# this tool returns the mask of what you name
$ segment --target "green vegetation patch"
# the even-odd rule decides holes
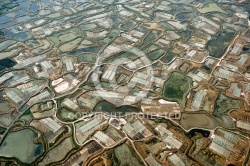
[[[184,62],[179,68],[180,71],[183,72],[187,72],[187,71],[190,66],[190,64],[186,62]]]
[[[180,20],[188,20],[192,19],[195,15],[191,12],[181,12],[183,13],[178,13],[176,16],[177,19]]]
[[[166,22],[159,22],[159,26],[162,27],[165,31],[170,30],[175,30],[175,28],[171,25]]]
[[[142,48],[144,48],[150,44],[154,41],[159,37],[158,34],[159,36],[159,31],[153,30],[145,37],[145,38],[141,47]]]
[[[186,97],[190,88],[192,81],[188,76],[182,74],[177,72],[173,72],[168,80],[165,82],[163,92],[163,97],[167,99],[167,100],[176,101],[183,106],[185,105]]]
[[[120,74],[118,78],[117,77],[117,81],[118,85],[122,85],[127,83],[129,81],[130,77],[129,76],[124,74]]]
[[[233,39],[235,35],[234,33],[230,32],[223,31],[225,32],[221,32],[210,40],[208,43],[207,48],[209,52],[210,56],[217,58],[223,57],[222,56],[226,49],[229,45],[230,43]]]
[[[194,157],[199,161],[202,161],[204,164],[205,165],[223,166],[224,165],[220,162],[222,161],[220,161],[214,157],[210,157],[212,156],[210,154],[212,153],[207,153],[206,149],[204,149],[200,150]]]
[[[215,105],[215,109],[213,113],[213,115],[220,117],[223,114],[233,109],[239,109],[241,105],[241,100],[235,99],[228,97],[223,94],[219,94],[218,98],[216,100]]]
[[[101,102],[97,104],[93,111],[94,112],[102,112],[113,113],[117,113],[115,112],[123,114],[127,112],[140,112],[140,108],[139,110],[138,108],[127,105],[119,107],[116,108],[114,105],[106,101],[101,101]]]
[[[6,128],[0,126],[0,133],[1,135],[5,133],[4,132],[6,131]]]
[[[6,101],[0,100],[0,106],[1,110],[0,108],[0,114],[8,113],[10,111],[11,107],[11,105]]]
[[[200,13],[204,14],[205,13],[214,12],[218,12],[226,14],[229,14],[225,11],[215,3],[210,3],[212,4],[208,4],[202,8],[201,9],[197,9]]]
[[[7,127],[11,124],[13,120],[9,115],[10,114],[1,114],[0,117],[0,126]]]
[[[169,2],[177,4],[189,4],[193,2],[195,0],[168,0]]]
[[[82,54],[78,57],[78,61],[81,62],[90,62],[94,63],[96,60],[96,55],[95,54],[91,54],[90,52],[90,54],[86,53],[87,54]]]
[[[122,52],[117,54],[118,55],[112,56],[104,62],[111,63],[113,63],[118,64],[118,65],[127,61],[127,59],[129,59],[133,60],[137,59],[139,54],[141,53],[139,52],[135,49],[136,50],[131,50]]]
[[[60,109],[57,115],[57,117],[61,120],[68,122],[72,122],[71,121],[77,120],[77,117],[75,113],[70,111],[71,110],[65,109],[67,108],[63,108],[61,109]]]
[[[64,159],[64,158],[68,153],[69,152],[74,148],[75,148],[75,144],[74,146],[73,141],[71,137],[64,139],[59,145],[50,150],[43,159],[38,165],[39,166],[49,165],[49,163],[56,162],[61,160]]]
[[[123,144],[114,149],[115,153],[115,155],[118,159],[120,163],[120,166],[142,166],[142,165],[139,160],[135,157],[136,155],[135,153],[134,155],[126,144]]]
[[[81,53],[97,53],[100,49],[101,47],[97,45],[92,45],[90,46],[83,47],[81,46],[76,48],[69,52],[67,53],[70,55],[76,55],[77,53],[77,55]]]
[[[27,109],[24,113],[24,114],[18,119],[22,121],[27,125],[29,125],[32,120],[33,119],[31,114],[30,109]]]
[[[234,129],[235,128],[233,120],[227,115],[223,114],[223,115],[219,117],[215,117],[215,118],[219,123],[222,127],[230,129]]]
[[[203,45],[207,42],[206,41],[202,39],[195,36],[192,36],[189,41],[190,44],[195,45],[193,44],[198,43]]]
[[[119,36],[120,34],[120,30],[118,29],[112,29],[108,35],[106,36],[110,39],[113,39]]]
[[[161,49],[156,49],[158,50],[155,50],[147,54],[147,57],[151,60],[156,60],[166,53],[165,51]]]
[[[9,10],[14,8],[20,5],[16,3],[11,2],[13,1],[11,0],[3,0],[5,1],[1,1],[0,4],[0,16],[5,14],[9,12]]]
[[[56,47],[57,47],[62,44],[70,41],[76,38],[78,37],[76,36],[82,36],[79,34],[81,34],[77,28],[71,28],[73,29],[69,29],[63,32],[60,32],[54,33],[50,36],[47,38],[52,42],[53,42]]]
[[[64,34],[58,37],[58,38],[60,42],[64,42],[72,40],[77,37],[74,33],[67,33],[69,34]]]
[[[82,38],[78,38],[74,40],[66,43],[60,46],[59,49],[60,51],[64,52],[71,51],[78,46],[78,45],[82,40]]]
[[[80,29],[83,31],[85,31],[93,29],[97,27],[97,25],[93,23],[89,23],[91,24],[86,24],[80,25]]]
[[[134,21],[128,20],[127,22],[123,23],[120,27],[125,30],[128,31],[132,30],[136,23]]]
[[[171,62],[174,58],[175,57],[174,53],[169,53],[160,59],[163,63],[167,63]]]

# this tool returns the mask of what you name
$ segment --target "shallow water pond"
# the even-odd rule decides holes
[[[21,161],[25,163],[29,164],[36,160],[41,154],[43,151],[43,149],[42,144],[36,144],[35,145],[34,140],[37,136],[37,133],[30,129],[24,129],[22,130],[8,133],[0,148],[0,155],[2,156],[11,157],[15,157],[19,159]]]

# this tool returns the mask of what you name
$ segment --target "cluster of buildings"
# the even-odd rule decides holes
[[[52,82],[53,85],[52,85],[56,93],[61,94],[73,89],[75,87],[80,83],[80,82],[81,81],[76,78],[71,74],[66,74],[68,75],[64,75],[63,77],[53,81]]]
[[[122,128],[123,131],[131,138],[136,140],[137,139],[141,139],[146,138],[152,136],[152,134],[143,124],[140,120],[136,120],[135,122],[131,123],[132,122],[127,122]]]
[[[249,144],[248,140],[235,134],[222,129],[217,129],[211,136],[212,141],[208,148],[212,151],[214,152],[225,159],[228,163],[233,162],[239,161],[237,162],[242,162],[246,159],[244,157],[248,152]]]
[[[213,35],[217,33],[220,29],[220,25],[219,25],[215,23],[211,20],[203,16],[199,16],[199,21],[195,22],[194,21],[194,25],[197,29],[201,29],[207,33]]]
[[[76,99],[79,106],[80,106],[87,109],[93,110],[96,105],[100,100],[101,102],[101,97],[98,97],[99,96],[99,93],[96,93],[96,91],[91,91],[87,92],[77,97],[77,99]],[[96,97],[92,97],[94,96],[98,96]],[[109,94],[108,91],[107,94]]]
[[[193,79],[194,85],[195,86],[199,84],[197,83],[202,83],[207,81],[209,79],[210,75],[207,73],[199,69],[194,69],[190,71],[187,73],[187,77],[188,76]]]
[[[117,144],[119,144],[119,143],[124,137],[125,136],[124,133],[121,132],[115,128],[111,126],[109,126],[106,130],[102,131],[97,131],[93,136],[94,139],[102,145],[109,148],[113,147]]]
[[[45,54],[41,55],[32,57],[26,57],[26,59],[21,61],[21,62],[14,66],[14,69],[21,69],[29,66],[34,64],[38,62],[46,59],[47,57],[47,55]]]
[[[61,103],[61,107],[65,107],[75,112],[78,111],[79,111],[80,108],[79,107],[76,102],[75,103],[72,99],[68,98],[64,98],[66,99],[63,99]]]
[[[249,47],[250,35],[246,30],[249,26],[248,14],[244,12],[242,8],[234,5],[226,0],[220,0],[219,3],[228,3],[227,7],[235,13],[233,17],[213,12],[208,15],[198,15],[188,21],[182,21],[170,10],[177,4],[191,2],[191,5],[182,6],[183,11],[196,10],[192,7],[203,8],[205,4],[188,1],[179,1],[171,0],[154,3],[140,0],[122,0],[114,2],[110,6],[109,1],[98,2],[77,0],[75,7],[64,8],[62,3],[55,1],[56,5],[47,6],[48,10],[44,8],[39,11],[39,17],[26,20],[25,23],[6,28],[15,35],[23,31],[35,38],[19,43],[14,40],[7,40],[0,43],[1,54],[0,59],[18,54],[13,58],[17,63],[10,72],[3,73],[0,77],[0,83],[4,90],[5,97],[19,109],[24,105],[29,107],[33,119],[29,125],[40,131],[44,136],[48,144],[54,144],[68,129],[55,118],[57,112],[54,102],[50,101],[56,94],[64,97],[58,104],[60,109],[66,107],[69,111],[76,112],[80,111],[85,112],[93,110],[99,102],[104,99],[118,105],[130,105],[139,102],[143,114],[159,115],[167,118],[180,117],[183,110],[177,102],[170,102],[158,99],[165,82],[171,72],[179,70],[182,64],[187,63],[190,67],[185,71],[180,71],[193,79],[193,87],[197,88],[189,97],[190,110],[200,110],[204,109],[210,94],[208,88],[199,88],[199,84],[210,84],[210,78],[216,78],[215,83],[223,80],[229,83],[229,88],[225,91],[228,96],[241,99],[245,98],[250,99],[250,73],[246,70],[250,63],[248,51],[243,51]],[[77,144],[84,146],[79,151],[68,158],[64,165],[78,166],[87,161],[87,158],[97,154],[105,148],[115,147],[125,137],[134,145],[149,166],[160,166],[162,161],[167,161],[170,165],[183,166],[190,164],[185,156],[189,145],[189,139],[179,132],[164,125],[164,121],[160,123],[152,122],[149,126],[148,121],[140,119],[117,118],[93,117],[83,118],[73,123],[73,136]],[[227,161],[243,161],[249,147],[249,141],[239,135],[217,128],[211,135],[211,141],[206,149],[218,155]],[[240,31],[239,36],[230,47],[228,53],[222,59],[211,57],[205,49],[209,40],[219,32],[228,29],[232,31]],[[84,46],[93,44],[101,47],[107,45],[98,57],[101,64],[95,64],[101,71],[91,73],[91,79],[87,80],[93,64],[81,63],[78,57],[82,54],[91,52]],[[86,38],[85,45],[82,36],[76,39],[80,41],[71,49],[77,53],[71,53],[69,48],[63,50],[56,47],[69,47],[73,43],[73,39],[68,41],[66,46],[58,37],[53,43],[53,35],[64,31],[77,31]],[[248,133],[250,126],[248,112],[231,113],[236,126],[240,131]],[[162,63],[161,57],[165,57],[169,48],[175,57],[168,63]],[[164,53],[157,58],[149,58],[149,54],[156,50],[163,50]],[[113,84],[115,88],[106,90],[111,87],[96,86],[99,82]],[[109,43],[112,37],[110,27],[118,31],[113,43]],[[116,58],[123,52],[129,52],[128,57]],[[77,89],[84,80],[89,82],[77,91]],[[80,25],[91,24],[96,25],[85,29]],[[114,63],[110,62],[112,58],[118,59]],[[137,46],[141,52],[132,49]],[[154,94],[157,100],[152,97],[149,91]],[[155,140],[150,140],[155,136],[160,136]],[[17,18],[16,21],[17,25],[21,19]],[[50,82],[45,81],[45,78],[50,79]],[[67,93],[73,95],[67,98]],[[90,54],[99,54],[94,51]],[[57,39],[59,43],[55,44]]]
[[[145,99],[141,101],[143,102],[142,103],[141,108],[142,112],[148,115],[155,116],[161,116],[167,118],[179,118],[179,117],[181,113],[181,109],[178,103],[176,102],[171,102],[163,100],[164,99],[156,100]]]
[[[233,81],[237,78],[238,78],[242,77],[238,74],[230,70],[226,69],[222,67],[218,67],[214,72],[214,74],[213,72],[214,76],[224,79],[228,80]]]
[[[21,84],[17,86],[14,88],[5,88],[5,93],[7,98],[15,104],[17,108],[19,108],[29,100],[28,104],[29,103],[39,101],[40,98],[38,93],[46,86],[46,81],[30,81],[30,82],[23,84]],[[32,96],[36,95],[37,94],[38,94],[37,97],[33,97]],[[30,97],[32,97],[32,98],[30,100]],[[34,100],[37,99],[39,100]]]
[[[31,121],[30,126],[37,128],[38,130],[42,132],[42,133],[45,137],[47,142],[50,144],[54,144],[58,138],[60,138],[59,136],[63,134],[66,130],[66,128],[61,123],[57,122],[54,118],[48,117],[41,119],[35,119]]]
[[[31,30],[33,35],[37,38],[43,38],[47,36],[52,34],[54,32],[71,28],[73,26],[69,23],[66,23],[65,25],[65,21],[67,20],[63,19],[61,20],[56,20],[41,26],[37,27],[36,27]]]
[[[26,83],[31,80],[30,76],[23,70],[18,70],[20,71],[14,71],[3,74],[0,78],[0,80],[3,85],[4,86],[9,87],[13,87],[20,84]]]
[[[29,106],[33,105],[40,102],[52,99],[52,98],[54,95],[52,92],[52,91],[47,88],[44,89],[39,93],[35,96],[31,97],[27,103]]]
[[[204,107],[202,107],[203,101],[203,100],[207,94],[206,90],[201,90],[197,92],[196,92],[194,96],[192,104],[192,108],[199,110],[202,108]]]
[[[10,79],[10,78],[14,77],[14,74],[11,72],[10,72],[3,74],[0,78],[0,82],[1,84],[5,82],[5,81]]]
[[[82,147],[81,150],[75,153],[67,159],[65,163],[61,164],[64,166],[69,166],[67,165],[76,166],[80,166],[81,164],[86,162],[88,158],[99,153],[103,150],[103,148],[98,142],[94,141],[91,141],[89,142]]]
[[[159,135],[158,139],[154,138],[152,139],[148,139],[152,141],[138,142],[134,142],[137,151],[144,160],[149,166],[159,166],[164,165],[166,162],[170,165],[192,165],[192,161],[185,155],[188,149],[188,148],[191,144],[188,138],[177,130],[167,129],[166,124],[160,123],[155,124],[151,122],[149,123],[150,120],[140,119],[146,124],[148,128],[153,131],[154,135]]]
[[[181,148],[183,143],[182,142],[182,141],[177,138],[172,132],[168,130],[164,127],[160,125],[155,128],[158,132],[159,132],[161,136],[163,141],[169,149],[173,149],[172,148],[180,150],[179,149]]]
[[[236,127],[241,130],[248,133],[250,132],[250,121],[249,117],[250,115],[248,111],[236,110],[234,112],[233,110],[230,114],[234,120]]]
[[[79,145],[83,144],[86,141],[89,136],[102,126],[106,124],[107,124],[107,120],[104,118],[98,117],[94,117],[87,121],[88,122],[81,121],[75,124],[75,128],[76,134],[75,132],[75,137]]]

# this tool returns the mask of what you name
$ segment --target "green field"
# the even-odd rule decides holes
[[[215,117],[215,121],[216,119],[222,127],[230,129],[235,129],[234,123],[232,119],[227,115],[223,114],[223,115],[219,117]]]
[[[56,45],[54,46],[59,46],[61,44],[72,40],[76,38],[77,36],[73,33],[69,32],[71,33],[65,34],[57,33],[52,36],[49,37],[50,41],[51,41]]]
[[[125,29],[123,30],[128,31],[132,30],[136,23],[134,21],[128,20],[128,21],[122,24],[121,24],[120,28]]]
[[[147,57],[151,60],[153,61],[156,60],[166,53],[165,51],[161,49],[156,49],[158,50],[155,50],[147,54]]]
[[[62,53],[63,52],[71,51],[75,48],[81,43],[82,39],[83,38],[78,38],[74,40],[69,42],[65,43],[59,47],[59,49]]]
[[[118,164],[121,166],[140,166],[142,165],[139,160],[135,157],[135,153],[134,155],[126,144],[123,144],[119,146],[114,149],[116,158],[118,159],[120,163]]]
[[[145,38],[142,45],[141,44],[140,48],[144,48],[150,44],[158,38],[159,32],[155,30],[152,30]]]
[[[125,105],[120,107],[114,107],[116,106],[106,101],[102,101],[98,103],[94,109],[93,112],[101,112],[114,113],[118,112],[124,114],[128,112],[140,112],[140,109],[137,108],[129,105]]]
[[[232,41],[234,37],[234,33],[230,32],[223,31],[225,32],[221,32],[210,40],[207,45],[207,48],[209,52],[210,56],[217,58],[219,58],[223,56],[223,54],[228,46],[229,46],[230,42]]]
[[[58,118],[63,121],[70,122],[78,119],[77,118],[77,117],[75,113],[70,111],[71,110],[69,110],[65,108],[62,108],[58,111],[57,116]]]
[[[183,106],[185,105],[186,97],[190,88],[192,81],[190,78],[185,75],[182,74],[177,72],[173,72],[168,80],[165,82],[163,92],[163,97],[167,99],[167,100],[176,101]]]
[[[216,116],[220,116],[225,113],[229,111],[229,110],[236,109],[240,108],[241,102],[241,100],[234,99],[226,96],[224,94],[220,94],[216,100],[215,105],[214,112],[212,113]]]
[[[212,4],[207,4],[207,5],[200,9],[196,9],[201,13],[204,14],[205,13],[214,12],[218,12],[226,14],[229,14],[221,8],[215,3],[210,3]]]
[[[175,55],[172,53],[168,53],[168,54],[161,58],[160,60],[164,63],[168,63],[172,61],[174,59]]]
[[[78,60],[80,62],[87,62],[94,63],[96,60],[96,55],[95,54],[91,54],[90,52],[90,54],[86,53],[87,54],[83,54],[79,55]]]

